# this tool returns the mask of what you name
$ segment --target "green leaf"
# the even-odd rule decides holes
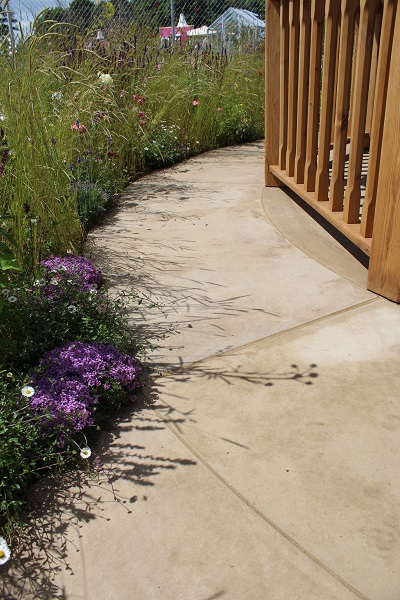
[[[0,271],[4,271],[12,269],[16,270],[20,270],[20,269],[12,251],[6,244],[0,242]]]
[[[0,228],[0,236],[7,240],[8,242],[9,243],[16,248],[18,248],[17,244],[13,237],[4,230],[5,229]]]
[[[4,307],[4,305],[3,305],[0,310],[0,324],[2,323],[9,318],[12,314],[12,313],[9,309]]]

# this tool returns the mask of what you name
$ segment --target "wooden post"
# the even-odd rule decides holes
[[[318,201],[328,201],[329,179],[329,165],[332,121],[335,77],[337,51],[338,21],[340,6],[337,0],[326,0],[326,13],[325,32],[324,49],[321,104],[319,142],[317,167],[315,193]]]
[[[372,120],[374,108],[374,102],[376,82],[377,75],[378,55],[380,44],[380,39],[382,23],[382,13],[383,9],[382,5],[378,4],[374,21],[374,32],[372,46],[370,77],[368,89],[368,96],[366,120],[365,134],[370,134],[371,132]]]
[[[377,0],[361,0],[357,56],[357,61],[355,74],[352,107],[354,114],[351,118],[350,139],[350,155],[348,169],[347,185],[345,194],[343,218],[346,223],[354,224],[359,222],[361,193],[360,192],[360,183],[365,135],[365,130],[371,62],[375,12]]]
[[[289,33],[288,2],[283,0],[280,4],[280,116],[279,135],[280,139],[279,144],[279,165],[281,170],[286,170],[287,139],[288,111],[288,75],[289,67],[288,63],[289,57]]]
[[[279,134],[280,74],[280,1],[287,1],[285,0],[266,0],[266,34],[265,38],[266,72],[265,119],[265,186],[282,186],[282,183],[269,172],[269,165],[279,165]]]
[[[336,102],[336,116],[334,124],[334,146],[331,184],[329,200],[329,209],[335,212],[343,210],[344,182],[344,173],[350,99],[350,91],[354,26],[356,3],[351,0],[342,0],[341,28],[340,33],[340,49],[338,70],[339,74],[337,83],[338,83]]]
[[[371,125],[370,136],[369,164],[368,169],[367,183],[362,213],[360,233],[365,237],[372,237],[373,232],[377,187],[379,176],[381,161],[381,153],[388,80],[390,65],[390,59],[392,51],[392,46],[395,4],[395,0],[385,0],[382,21],[382,28],[381,32],[375,89],[374,108]]]
[[[308,101],[309,74],[310,52],[311,9],[310,0],[303,0],[300,5],[300,36],[298,94],[297,129],[296,142],[295,177],[296,183],[304,183],[304,174],[306,155],[307,133]]]
[[[288,111],[287,144],[286,171],[289,176],[294,176],[295,166],[296,142],[297,109],[298,97],[298,77],[299,55],[299,3],[292,0],[289,4],[289,62],[288,85]]]
[[[377,192],[375,218],[367,285],[368,289],[400,304],[400,101],[400,11],[397,10],[394,30],[391,62],[388,83],[388,88],[379,176]]]
[[[308,114],[305,175],[305,190],[311,192],[315,190],[315,182],[317,162],[319,112],[321,73],[322,41],[322,34],[324,19],[324,0],[312,0],[311,9],[311,24],[309,82]]]

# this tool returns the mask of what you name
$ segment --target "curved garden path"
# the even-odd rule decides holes
[[[115,288],[136,289],[159,303],[154,309],[143,302],[140,313],[130,315],[132,322],[159,346],[148,358],[153,374],[146,391],[149,402],[138,412],[127,411],[109,434],[104,434],[97,450],[108,468],[108,483],[89,482],[53,490],[49,502],[43,486],[36,499],[42,507],[42,537],[60,550],[31,571],[31,587],[44,593],[35,597],[75,600],[354,600],[397,600],[400,596],[398,561],[400,554],[400,366],[400,308],[365,290],[365,270],[278,189],[263,190],[263,143],[257,143],[213,151],[144,178],[127,187],[114,211],[91,233],[87,252],[107,271]]]

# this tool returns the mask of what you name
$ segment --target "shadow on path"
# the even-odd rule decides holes
[[[84,471],[77,470],[52,476],[44,476],[29,492],[29,510],[25,520],[26,524],[13,551],[13,558],[1,568],[0,597],[5,600],[63,600],[67,598],[65,590],[55,583],[57,573],[63,571],[74,575],[68,560],[70,554],[82,551],[79,542],[81,535],[79,531],[87,522],[104,520],[109,521],[118,517],[119,510],[134,516],[134,506],[136,502],[147,500],[145,489],[156,485],[158,475],[163,471],[196,465],[195,461],[177,456],[157,455],[147,451],[144,443],[133,444],[129,441],[139,432],[152,432],[166,427],[142,400],[142,407],[129,407],[113,422],[110,431],[101,433],[96,443],[92,445],[93,457],[98,459],[98,468]],[[118,489],[123,481],[129,482],[130,486],[123,486],[125,492]],[[119,506],[118,510],[109,511],[110,504]],[[135,493],[127,495],[126,488]],[[141,440],[146,439],[143,433]]]

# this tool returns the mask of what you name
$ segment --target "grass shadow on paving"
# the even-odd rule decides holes
[[[113,250],[112,269],[110,265],[110,251],[90,243],[87,253],[106,276],[111,294],[118,293],[128,296],[132,290],[143,296],[139,304],[135,299],[126,314],[128,321],[138,338],[151,342],[156,349],[168,337],[168,346],[176,352],[181,348],[179,336],[185,329],[204,324],[210,336],[225,338],[227,334],[221,324],[224,317],[232,318],[252,313],[267,316],[273,320],[279,319],[281,315],[268,311],[265,307],[247,306],[251,299],[251,295],[232,295],[224,285],[209,281],[212,277],[212,269],[209,277],[205,271],[203,281],[181,275],[196,259],[188,241],[183,241],[174,248],[173,258],[169,258],[171,247],[167,244],[156,243],[151,252],[141,254],[134,261],[126,251]],[[177,275],[175,283],[171,283],[173,275]],[[152,361],[161,364],[158,359]]]
[[[205,380],[213,382],[222,382],[227,385],[233,385],[239,380],[258,386],[271,387],[278,381],[310,386],[314,384],[319,376],[317,369],[317,364],[311,364],[306,367],[301,367],[297,364],[293,364],[287,369],[280,371],[266,371],[262,373],[244,369],[240,366],[228,368],[208,366],[204,360],[185,367],[181,359],[181,367],[173,370],[153,372],[146,387],[145,392],[154,410],[165,422],[180,434],[184,434],[183,425],[193,428],[197,428],[196,412],[194,407],[187,410],[182,410],[173,405],[187,400],[184,384],[191,383],[201,380]],[[177,382],[183,386],[181,394],[172,393],[169,388],[170,381]],[[237,441],[221,437],[220,439],[235,445],[247,448]]]
[[[110,425],[110,430],[101,433],[95,443],[91,444],[92,458],[98,456],[101,462],[100,471],[75,470],[62,474],[42,477],[28,492],[29,508],[24,520],[26,524],[13,551],[12,559],[0,569],[0,597],[5,600],[63,600],[67,598],[65,590],[56,583],[57,573],[61,571],[74,575],[68,560],[70,554],[83,551],[80,546],[81,530],[84,523],[103,520],[110,521],[122,512],[134,515],[134,505],[138,502],[147,500],[146,489],[156,485],[158,475],[162,472],[195,465],[195,461],[177,456],[156,455],[146,449],[146,433],[166,428],[151,410],[146,412],[147,404],[143,398],[140,405],[127,407]],[[139,443],[132,443],[126,438],[134,439],[136,431],[140,437]],[[110,503],[115,506],[110,519]],[[129,488],[125,485],[120,486],[124,481],[129,483]]]

